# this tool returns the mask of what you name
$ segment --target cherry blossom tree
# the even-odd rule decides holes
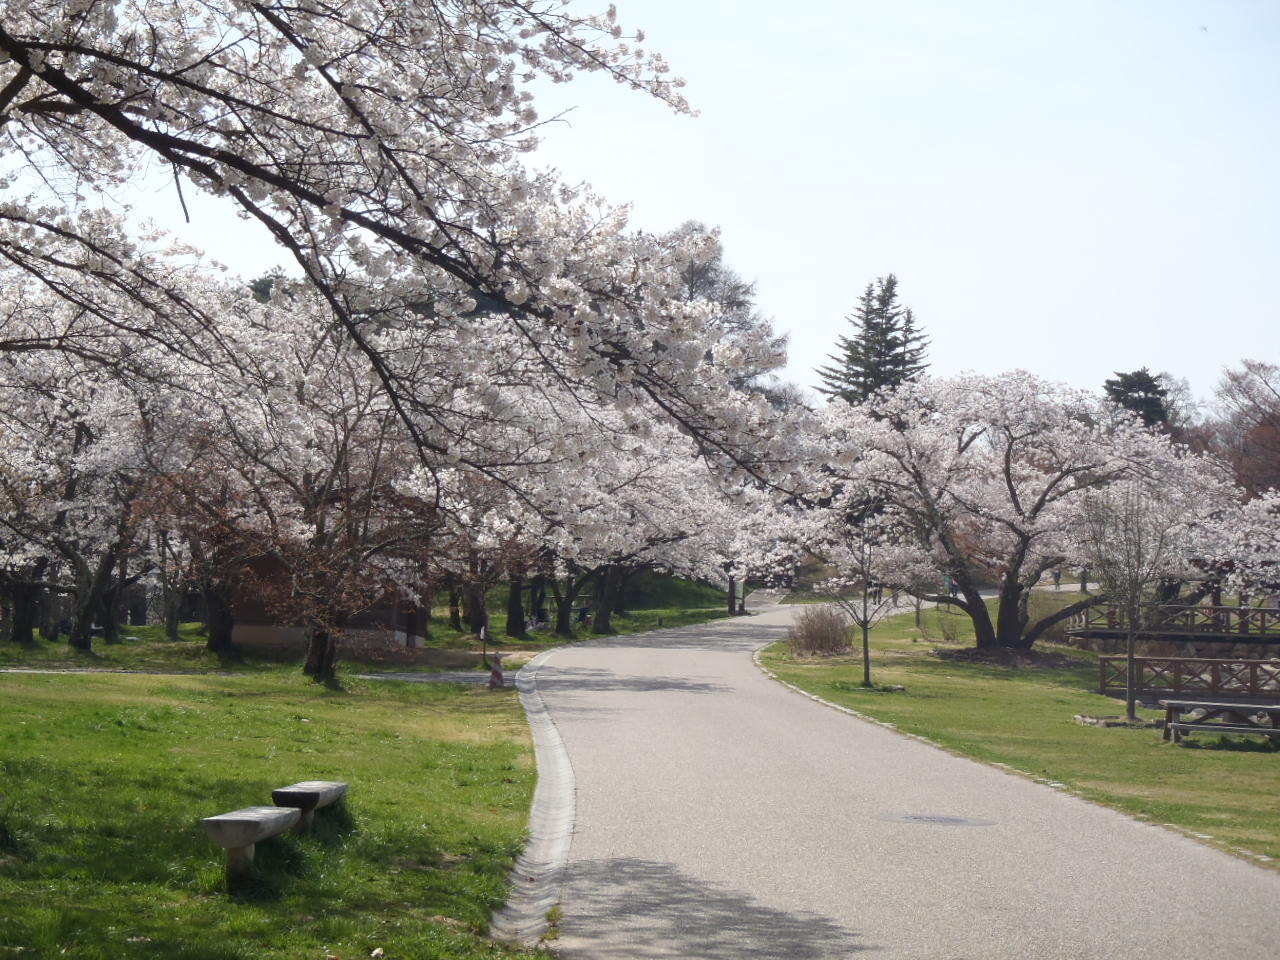
[[[828,452],[816,470],[810,499],[831,528],[825,539],[835,539],[861,506],[876,504],[878,521],[894,531],[895,550],[882,553],[875,579],[905,589],[924,600],[953,604],[972,619],[979,648],[1028,648],[1049,627],[1106,598],[1096,594],[1032,622],[1028,605],[1030,591],[1050,568],[1082,560],[1082,504],[1088,492],[1137,476],[1158,488],[1193,490],[1206,515],[1231,498],[1232,491],[1216,462],[1190,456],[1132,419],[1115,417],[1100,398],[1017,372],[998,377],[968,376],[912,382],[877,397],[874,411],[835,401],[821,413],[822,437]],[[928,589],[921,584],[922,567],[951,578],[959,596]],[[995,582],[998,604],[994,620],[980,591],[984,580]]]
[[[247,585],[283,622],[301,624],[309,637],[306,673],[320,680],[332,679],[346,622],[396,587],[415,593],[421,553],[441,526],[434,505],[396,489],[416,460],[399,416],[364,359],[346,337],[333,330],[323,308],[305,291],[271,304],[258,304],[243,290],[228,294],[242,312],[242,355],[251,359],[236,376],[210,376],[197,390],[202,402],[184,411],[190,469],[173,475],[173,489],[182,495],[188,512],[210,530],[196,540],[216,539],[221,554],[242,558],[257,575]]]
[[[892,514],[884,512],[876,502],[851,501],[840,490],[826,510],[809,512],[808,523],[801,523],[796,532],[802,534],[803,543],[798,546],[821,561],[834,574],[814,586],[815,592],[824,596],[843,610],[861,634],[863,666],[863,687],[873,687],[869,643],[871,629],[898,610],[900,597],[913,590],[920,591],[936,579],[928,565],[920,563],[918,555],[894,523]],[[839,500],[844,522],[833,525],[830,509]],[[883,579],[890,570],[894,579],[887,584]]]
[[[1243,591],[1267,592],[1272,598],[1272,606],[1277,606],[1275,598],[1280,595],[1280,490],[1271,489],[1247,501],[1237,511],[1224,511],[1215,527],[1219,544],[1218,557],[1227,560],[1229,584]]]
[[[137,550],[138,518],[133,504],[143,480],[136,460],[147,400],[99,371],[85,373],[55,353],[5,365],[7,376],[0,377],[0,445],[6,452],[6,469],[0,476],[0,528],[6,532],[6,569],[18,640],[30,641],[36,606],[53,590],[71,596],[71,644],[84,651],[91,649],[93,628],[100,625],[109,641],[115,637],[115,613],[122,589],[136,580],[142,568],[127,569]],[[57,572],[67,570],[65,581]]]
[[[1203,499],[1204,487],[1157,484],[1151,476],[1138,475],[1087,492],[1082,503],[1084,556],[1109,597],[1123,606],[1126,632],[1126,718],[1136,722],[1136,638],[1143,625],[1143,607],[1156,584],[1171,577],[1186,576],[1191,559],[1208,557],[1215,518]]]
[[[375,0],[325,6],[224,0],[33,2],[7,7],[0,25],[0,143],[38,177],[9,177],[0,209],[0,252],[74,302],[85,298],[77,283],[55,279],[69,270],[140,306],[149,335],[181,351],[188,328],[165,329],[174,314],[218,329],[221,320],[169,291],[166,262],[147,260],[127,220],[76,212],[143,180],[156,167],[172,172],[177,201],[193,189],[224,197],[284,250],[370,368],[420,455],[431,461],[451,454],[449,442],[431,427],[438,395],[420,390],[419,370],[386,336],[444,327],[473,352],[496,330],[522,345],[541,382],[626,408],[643,406],[679,423],[712,452],[749,463],[756,458],[768,411],[733,386],[742,368],[777,352],[758,329],[722,342],[708,303],[682,297],[682,269],[704,256],[712,237],[694,230],[676,240],[628,232],[623,211],[521,164],[540,123],[529,87],[536,80],[567,81],[577,72],[596,71],[687,111],[662,58],[643,49],[638,31],[625,36],[614,13],[582,17],[555,3]],[[15,341],[17,348],[69,348],[69,340]]]

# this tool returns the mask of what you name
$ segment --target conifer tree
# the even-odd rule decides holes
[[[1117,371],[1115,378],[1104,381],[1104,389],[1109,400],[1138,415],[1145,426],[1153,428],[1167,426],[1169,418],[1167,405],[1168,389],[1163,382],[1165,375],[1154,375],[1144,367],[1130,372]]]
[[[817,372],[825,384],[817,389],[830,398],[839,397],[851,403],[861,403],[879,389],[898,385],[916,378],[926,369],[925,354],[929,342],[916,325],[912,311],[897,301],[897,277],[892,273],[867,285],[854,312],[847,318],[854,329],[852,335],[839,337],[836,342],[839,353],[831,355],[832,365],[818,368]]]

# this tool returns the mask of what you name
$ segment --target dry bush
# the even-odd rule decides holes
[[[846,614],[834,607],[825,605],[806,608],[795,617],[787,632],[787,640],[791,653],[796,656],[831,655],[848,652],[851,648],[852,625]]]

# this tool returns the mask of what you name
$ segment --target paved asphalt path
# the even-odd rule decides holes
[[[1028,779],[975,763],[813,702],[763,675],[751,660],[752,649],[783,635],[791,610],[775,607],[749,618],[558,649],[538,665],[533,680],[567,749],[576,782],[576,816],[562,894],[559,951],[566,960],[678,958],[812,960],[863,956],[925,960],[1199,958],[1280,959],[1280,876],[1162,828],[1140,823]],[[961,818],[988,824],[962,825],[911,818]]]

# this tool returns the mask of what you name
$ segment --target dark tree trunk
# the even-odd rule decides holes
[[[869,640],[870,624],[864,616],[864,621],[861,625],[863,669],[864,676],[862,685],[866,688],[873,688],[871,673],[871,669],[869,647]]]
[[[529,601],[528,614],[533,620],[544,621],[548,619],[543,615],[546,605],[546,576],[538,573],[534,578],[529,591]]]
[[[427,639],[431,637],[431,617],[434,600],[434,593],[425,590],[422,596],[422,603],[419,609],[419,618],[420,634],[423,639]]]
[[[735,578],[731,575],[728,576],[728,613],[734,616],[737,612],[736,583]]]
[[[555,597],[556,613],[555,633],[559,636],[568,638],[573,636],[572,623],[572,596],[568,595]]]
[[[964,610],[972,621],[975,631],[975,646],[979,649],[994,649],[1001,646],[987,606],[969,575],[966,570],[959,574],[953,574],[953,581],[961,598],[964,602]]]
[[[601,568],[597,568],[575,579],[575,572],[580,569],[571,565],[567,573],[563,592],[559,589],[558,581],[553,580],[552,587],[556,603],[556,623],[555,632],[558,636],[573,637],[573,603],[590,581],[601,572]]]
[[[451,627],[461,633],[463,628],[460,605],[460,592],[455,588],[450,588],[448,600],[449,604],[449,622]]]
[[[220,583],[206,585],[202,590],[202,596],[207,637],[206,650],[222,657],[231,657],[238,656],[238,650],[232,640],[234,623],[231,605],[231,592],[228,585]]]
[[[1023,589],[1015,580],[1011,583],[1007,581],[1002,584],[996,623],[996,638],[999,646],[1020,649],[1030,645],[1024,641],[1024,633],[1026,622],[1025,597]]]
[[[641,572],[642,567],[633,565],[623,568],[619,568],[615,595],[612,607],[613,613],[620,616],[627,614],[628,600],[628,589],[632,580]]]
[[[487,625],[486,592],[482,587],[474,586],[468,588],[465,592],[465,607],[467,627],[472,634],[479,635],[482,628]]]
[[[124,619],[127,608],[130,583],[128,576],[128,557],[122,554],[118,560],[118,570],[103,594],[102,622],[104,639],[107,643],[114,644],[120,642],[120,627]]]
[[[523,602],[523,577],[513,575],[509,579],[509,595],[507,609],[505,632],[508,636],[519,637],[527,632],[527,624],[525,618]]]
[[[1008,570],[1001,581],[996,624],[996,641],[999,646],[1013,648],[1023,648],[1030,645],[1023,640],[1028,615],[1026,590],[1018,578],[1026,557],[1026,544],[1018,546],[1009,559]]]
[[[79,609],[77,604],[77,610],[73,617],[68,641],[71,647],[87,654],[92,651],[92,635],[93,617],[91,613],[87,613]]]
[[[10,641],[26,646],[32,646],[35,642],[34,632],[39,618],[41,593],[40,588],[27,584],[16,584],[10,589],[8,598],[11,627],[8,633]]]
[[[55,641],[59,639],[62,631],[61,624],[63,618],[61,598],[48,589],[41,589],[39,604],[40,611],[39,620],[41,634],[46,640]]]
[[[148,607],[146,591],[135,586],[127,593],[127,609],[129,626],[146,626],[148,622]]]
[[[179,640],[179,629],[184,599],[183,592],[174,585],[165,586],[163,597],[163,613],[164,633],[166,640],[175,641]]]
[[[420,615],[418,606],[410,604],[407,608],[405,618],[405,644],[406,648],[415,648],[417,645],[417,639]]]
[[[105,552],[94,569],[81,568],[69,642],[72,647],[83,652],[91,652],[93,628],[96,619],[102,616],[112,572],[116,564],[116,551],[113,547]]]
[[[103,639],[107,644],[117,644],[120,639],[120,588],[118,583],[105,591],[99,616],[99,621],[102,625]]]
[[[603,635],[611,633],[613,629],[611,622],[613,608],[618,591],[619,573],[617,566],[609,565],[598,581],[598,586],[595,612],[592,627],[593,633]]]
[[[328,629],[313,628],[308,631],[308,650],[303,672],[318,683],[332,683],[336,678],[336,665],[338,661],[338,639],[335,631]]]

